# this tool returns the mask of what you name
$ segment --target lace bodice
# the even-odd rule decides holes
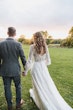
[[[42,55],[36,53],[35,49],[34,48],[34,44],[30,46],[29,55],[25,68],[26,72],[27,70],[28,72],[29,68],[30,70],[33,62],[37,62],[44,61],[46,65],[50,65],[51,63],[50,55],[49,54],[48,47],[46,45],[46,53]]]
[[[32,45],[30,46],[29,59],[33,60],[37,62],[38,61],[47,60],[48,63],[52,63],[50,61],[49,51],[48,53],[48,47],[46,47],[46,53],[42,55],[38,54],[37,53],[34,48],[34,45]]]

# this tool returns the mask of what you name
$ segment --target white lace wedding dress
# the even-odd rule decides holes
[[[40,110],[73,110],[65,101],[60,94],[55,85],[48,71],[47,66],[48,65],[52,64],[51,63],[49,52],[47,46],[46,48],[47,52],[46,50],[46,54],[42,55],[42,56],[37,54],[34,48],[34,45],[31,45],[30,48],[29,56],[26,66],[26,71],[25,69],[26,73],[27,73],[29,69],[31,69],[31,73],[33,85],[33,87],[34,88],[30,89],[30,95],[33,99],[36,104]]]

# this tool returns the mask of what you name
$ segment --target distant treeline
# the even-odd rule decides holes
[[[64,47],[73,47],[73,27],[72,27],[69,32],[68,36],[64,39],[53,39],[53,37],[49,35],[47,31],[41,31],[41,32],[43,35],[46,41],[47,45],[54,44],[56,44],[58,46],[59,43],[59,46]],[[33,42],[33,37],[30,39],[25,39],[27,38],[23,35],[21,35],[19,39],[17,40],[23,44],[32,44]]]

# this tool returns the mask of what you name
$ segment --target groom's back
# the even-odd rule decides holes
[[[1,42],[0,45],[0,53],[3,60],[4,61],[11,59],[10,60],[12,59],[15,60],[18,60],[19,52],[18,53],[19,49],[18,46],[19,48],[19,43],[10,38],[6,39],[6,40]]]
[[[16,42],[15,40],[11,38],[7,38],[7,39],[1,42],[0,45],[0,56],[2,60],[1,71],[2,75],[9,75],[7,76],[11,75],[10,76],[18,75],[20,71],[19,60],[18,62],[19,55],[19,51],[20,43]]]

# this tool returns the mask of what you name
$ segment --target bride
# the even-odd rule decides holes
[[[34,88],[30,89],[30,95],[33,99],[36,104],[40,110],[73,110],[65,101],[60,94],[55,85],[48,71],[47,66],[48,65],[52,64],[51,63],[50,57],[47,45],[46,44],[42,34],[40,33],[42,32],[37,32],[33,35],[34,39],[34,44],[30,46],[30,48],[29,57],[25,67],[25,70],[23,75],[26,75],[29,69],[30,70],[31,68],[31,73],[32,79],[33,87]]]

